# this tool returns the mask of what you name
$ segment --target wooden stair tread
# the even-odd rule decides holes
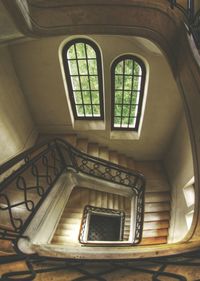
[[[88,140],[84,138],[78,138],[77,140],[76,147],[80,150],[86,153],[87,152],[88,144]]]
[[[170,193],[165,191],[166,192],[146,192],[145,195],[145,203],[149,203],[164,202],[170,202]]]
[[[118,159],[118,163],[120,166],[127,167],[127,160],[125,155],[121,154],[119,154]]]
[[[67,134],[65,139],[67,139],[65,140],[73,146],[76,147],[77,139],[77,138],[76,134]]]
[[[99,156],[100,158],[108,161],[109,159],[109,151],[107,147],[99,147]]]
[[[165,229],[153,229],[143,230],[143,235],[141,235],[145,238],[150,237],[155,237],[168,236],[168,228],[163,228]]]
[[[95,157],[99,157],[99,147],[97,143],[88,143],[87,153],[90,155],[94,156]]]
[[[118,155],[117,151],[109,151],[109,161],[113,163],[118,164]]]
[[[170,211],[170,203],[166,202],[159,202],[155,203],[145,203],[145,213],[151,212],[155,212]]]
[[[144,230],[160,229],[164,229],[162,228],[167,229],[169,226],[169,221],[167,220],[162,221],[158,220],[160,221],[152,221],[144,222],[143,229]]]
[[[167,242],[167,237],[165,236],[163,237],[153,237],[143,238],[140,244],[141,245],[151,245],[166,244]]]
[[[169,220],[170,218],[170,213],[165,211],[163,212],[153,212],[145,213],[144,216],[144,222],[152,221]]]

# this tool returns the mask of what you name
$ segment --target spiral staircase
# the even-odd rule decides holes
[[[172,192],[161,161],[137,161],[125,154],[90,139],[91,135],[87,138],[78,133],[70,132],[54,140],[41,131],[39,139],[33,148],[23,152],[5,163],[0,168],[1,175],[0,214],[0,281],[21,280],[134,280],[200,280],[200,261],[199,187],[200,156],[199,135],[199,110],[200,104],[199,93],[200,89],[199,28],[199,11],[194,17],[195,1],[144,1],[107,1],[67,3],[60,1],[48,3],[44,1],[26,1],[12,1],[2,0],[20,30],[19,34],[14,34],[9,38],[26,40],[22,35],[37,37],[72,34],[124,34],[132,36],[141,36],[153,41],[162,49],[166,56],[182,96],[191,139],[195,174],[195,208],[193,220],[190,230],[183,240],[176,243],[169,243],[170,213],[173,207]],[[84,217],[87,206],[92,207],[95,214],[102,214],[106,210],[108,218],[111,213],[124,215],[123,240],[124,244],[119,241],[105,245],[105,241],[81,241],[81,231],[90,227],[86,228],[88,215]]]

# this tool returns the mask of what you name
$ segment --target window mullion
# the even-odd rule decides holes
[[[131,115],[132,103],[133,90],[134,80],[134,71],[135,63],[132,59],[132,72],[131,87],[131,94],[130,101],[129,110],[128,123],[128,127],[130,127],[130,119]]]
[[[122,120],[123,118],[122,119],[123,114],[123,110],[124,98],[124,86],[125,82],[124,79],[125,81],[124,77],[125,79],[124,73],[125,75],[125,60],[123,60],[123,70],[122,75],[123,79],[122,86],[122,103],[121,112],[121,116],[120,127],[122,127]]]
[[[78,58],[77,53],[76,44],[74,44],[75,54],[76,59],[77,69],[79,80],[80,88],[81,96],[82,104],[84,115],[85,116],[86,116],[85,111],[84,102],[83,98],[83,94],[82,85],[80,77],[81,76],[80,73],[78,62]],[[76,103],[75,104],[76,106]],[[77,112],[77,109],[76,110]]]
[[[84,44],[85,51],[86,57],[87,71],[88,74],[87,74],[89,85],[90,100],[91,109],[92,111],[92,118],[94,116],[93,109],[92,97],[91,90],[91,84],[89,70],[89,66],[87,53],[86,44]]]

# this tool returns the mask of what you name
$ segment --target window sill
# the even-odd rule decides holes
[[[123,140],[139,140],[140,136],[140,133],[139,132],[131,131],[111,131],[110,135],[110,139]]]
[[[73,127],[76,130],[80,130],[84,131],[89,130],[105,130],[105,122],[101,120],[100,121],[96,120],[90,120],[92,121],[86,120],[74,120]]]

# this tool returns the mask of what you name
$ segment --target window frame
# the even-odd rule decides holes
[[[139,128],[142,111],[144,94],[146,79],[146,68],[144,62],[138,57],[134,55],[130,54],[123,54],[125,55],[121,55],[114,60],[111,66],[111,130],[114,131],[130,131],[137,132]],[[114,125],[115,111],[115,70],[117,65],[127,59],[130,59],[138,63],[141,68],[142,73],[141,78],[140,96],[138,106],[138,112],[136,118],[136,123],[134,128],[126,127],[115,127]],[[124,85],[122,90],[124,96]],[[123,77],[124,77],[124,72],[122,73]],[[130,114],[128,118],[132,117],[131,116]],[[122,101],[122,106],[123,104],[123,99]],[[122,118],[122,115],[119,117]]]
[[[101,53],[99,47],[94,42],[89,39],[83,38],[77,38],[69,41],[63,46],[62,51],[62,60],[64,68],[65,78],[68,90],[69,96],[70,101],[73,114],[75,120],[92,120],[90,121],[97,120],[104,120],[104,112],[103,91],[103,81],[102,68],[102,64]],[[98,92],[99,96],[100,116],[78,116],[76,106],[75,97],[72,85],[72,78],[71,80],[72,75],[70,73],[68,60],[67,55],[67,53],[70,47],[76,44],[77,43],[81,43],[89,45],[94,51],[96,55],[97,71],[98,82],[99,86],[99,90]],[[81,76],[78,68],[78,73],[79,81]],[[81,84],[80,87],[80,91],[84,91],[81,88]],[[76,57],[75,61],[78,61],[78,58]],[[87,62],[88,62],[88,58],[86,57]],[[91,108],[93,104],[91,102]],[[89,75],[89,73],[87,77],[91,76]],[[84,102],[83,105],[84,107]]]

